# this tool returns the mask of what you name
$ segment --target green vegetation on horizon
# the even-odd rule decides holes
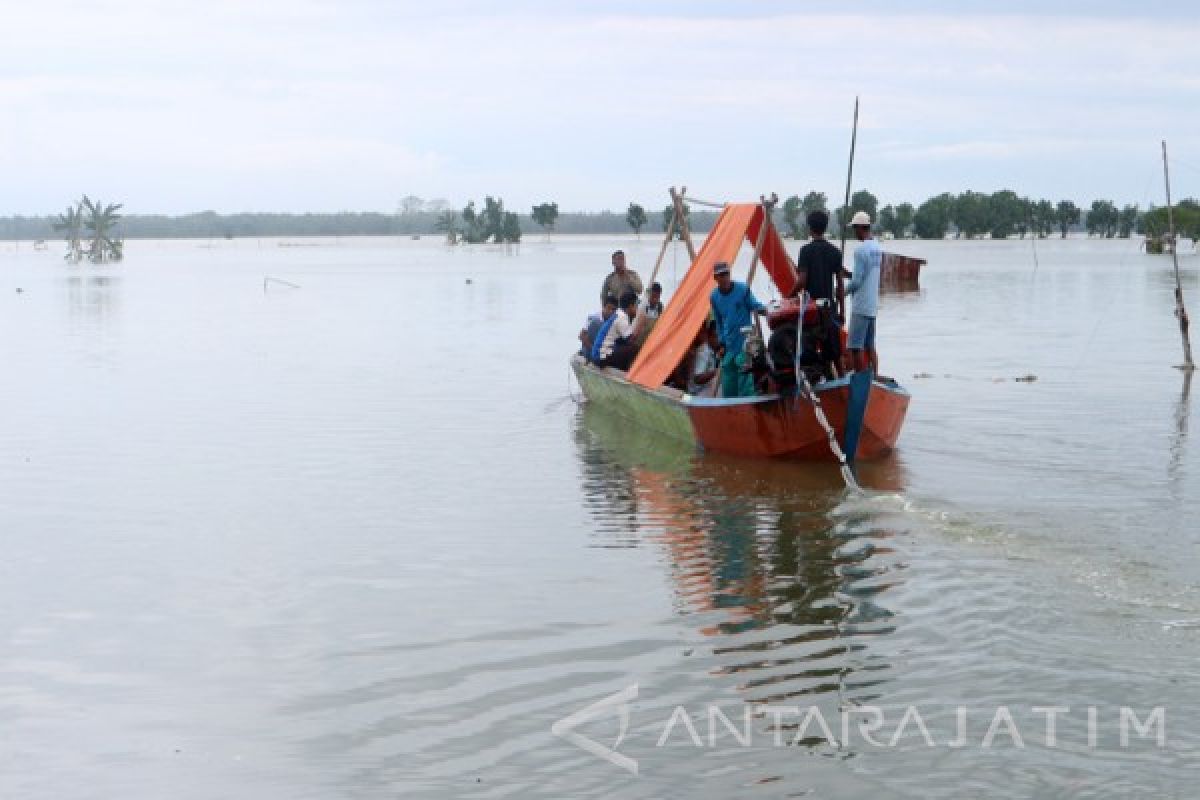
[[[398,236],[442,234],[456,242],[519,241],[522,230],[538,225],[548,232],[571,234],[603,234],[640,233],[650,223],[644,206],[633,201],[625,212],[559,212],[557,202],[540,203],[528,215],[505,211],[502,199],[487,197],[481,210],[472,201],[460,211],[450,210],[445,200],[427,201],[412,195],[402,199],[396,212],[286,213],[245,213],[221,214],[211,211],[182,215],[116,215],[119,206],[98,207],[86,213],[81,204],[58,216],[0,217],[0,240],[68,239],[69,258],[93,258],[98,242],[104,245],[106,259],[118,257],[122,238],[222,238],[312,236]],[[861,188],[852,197],[851,210],[866,210],[876,221],[876,229],[899,238],[942,238],[951,234],[961,238],[1045,236],[1082,230],[1095,237],[1124,238],[1136,233],[1160,234],[1166,227],[1165,208],[1140,209],[1135,204],[1118,208],[1110,199],[1097,200],[1082,208],[1070,200],[1027,199],[1013,191],[942,193],[917,204],[906,202],[881,206],[873,193]],[[798,239],[805,236],[804,218],[810,210],[829,207],[825,193],[813,191],[789,195],[776,210],[775,221],[784,233]],[[1200,202],[1188,198],[1176,204],[1176,224],[1181,236],[1200,238]],[[717,216],[716,211],[688,209],[688,227],[697,234],[709,231]],[[838,235],[839,208],[831,211],[830,235]],[[661,219],[664,230],[669,219],[671,206],[664,207]],[[99,222],[101,234],[98,239],[92,225]]]

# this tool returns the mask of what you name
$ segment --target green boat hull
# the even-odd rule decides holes
[[[581,356],[573,356],[571,364],[581,389],[588,401],[635,423],[658,431],[682,442],[696,444],[696,437],[688,413],[681,401],[682,393],[666,388],[654,390],[627,381],[618,370],[601,369],[589,364]]]

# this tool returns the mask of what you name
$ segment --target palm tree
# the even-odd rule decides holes
[[[69,206],[54,225],[54,231],[64,231],[68,248],[65,258],[68,262],[77,263],[83,258],[83,250],[81,241],[83,225],[83,217],[81,205],[77,204],[73,206]]]
[[[86,226],[91,235],[91,241],[86,254],[92,263],[102,263],[106,261],[120,261],[123,255],[123,241],[112,237],[111,233],[122,216],[117,213],[123,204],[110,204],[106,206],[99,202],[94,203],[84,194],[81,205],[87,213]]]

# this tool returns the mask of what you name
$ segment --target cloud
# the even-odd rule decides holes
[[[439,5],[311,0],[69,3],[52,1],[14,7],[0,36],[0,99],[13,123],[0,132],[0,163],[17,195],[7,201],[12,211],[37,212],[79,192],[71,181],[123,193],[140,209],[181,210],[231,201],[259,208],[389,208],[405,193],[464,199],[498,192],[516,207],[555,198],[563,208],[622,208],[634,198],[652,207],[667,185],[686,182],[715,197],[755,196],[764,191],[834,191],[843,179],[852,96],[862,95],[859,179],[883,196],[912,199],[930,190],[980,188],[1005,180],[1022,192],[1129,194],[1144,184],[1129,166],[1166,135],[1180,156],[1197,163],[1200,78],[1189,62],[1200,24],[1178,16],[1169,26],[1132,15],[980,14],[926,1],[918,14],[886,13],[887,6],[866,4],[867,14],[797,14],[789,3],[764,3],[748,15],[724,3],[596,3],[564,9],[545,3]]]

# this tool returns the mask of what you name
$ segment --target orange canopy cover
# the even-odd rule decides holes
[[[744,240],[756,243],[765,217],[762,205],[756,203],[726,204],[672,298],[638,354],[628,374],[629,381],[651,388],[660,387],[688,352],[710,311],[710,295],[715,285],[712,273],[715,264],[724,261],[732,265]],[[781,293],[785,296],[791,295],[796,283],[796,273],[774,226],[769,224],[760,254],[760,260]]]

